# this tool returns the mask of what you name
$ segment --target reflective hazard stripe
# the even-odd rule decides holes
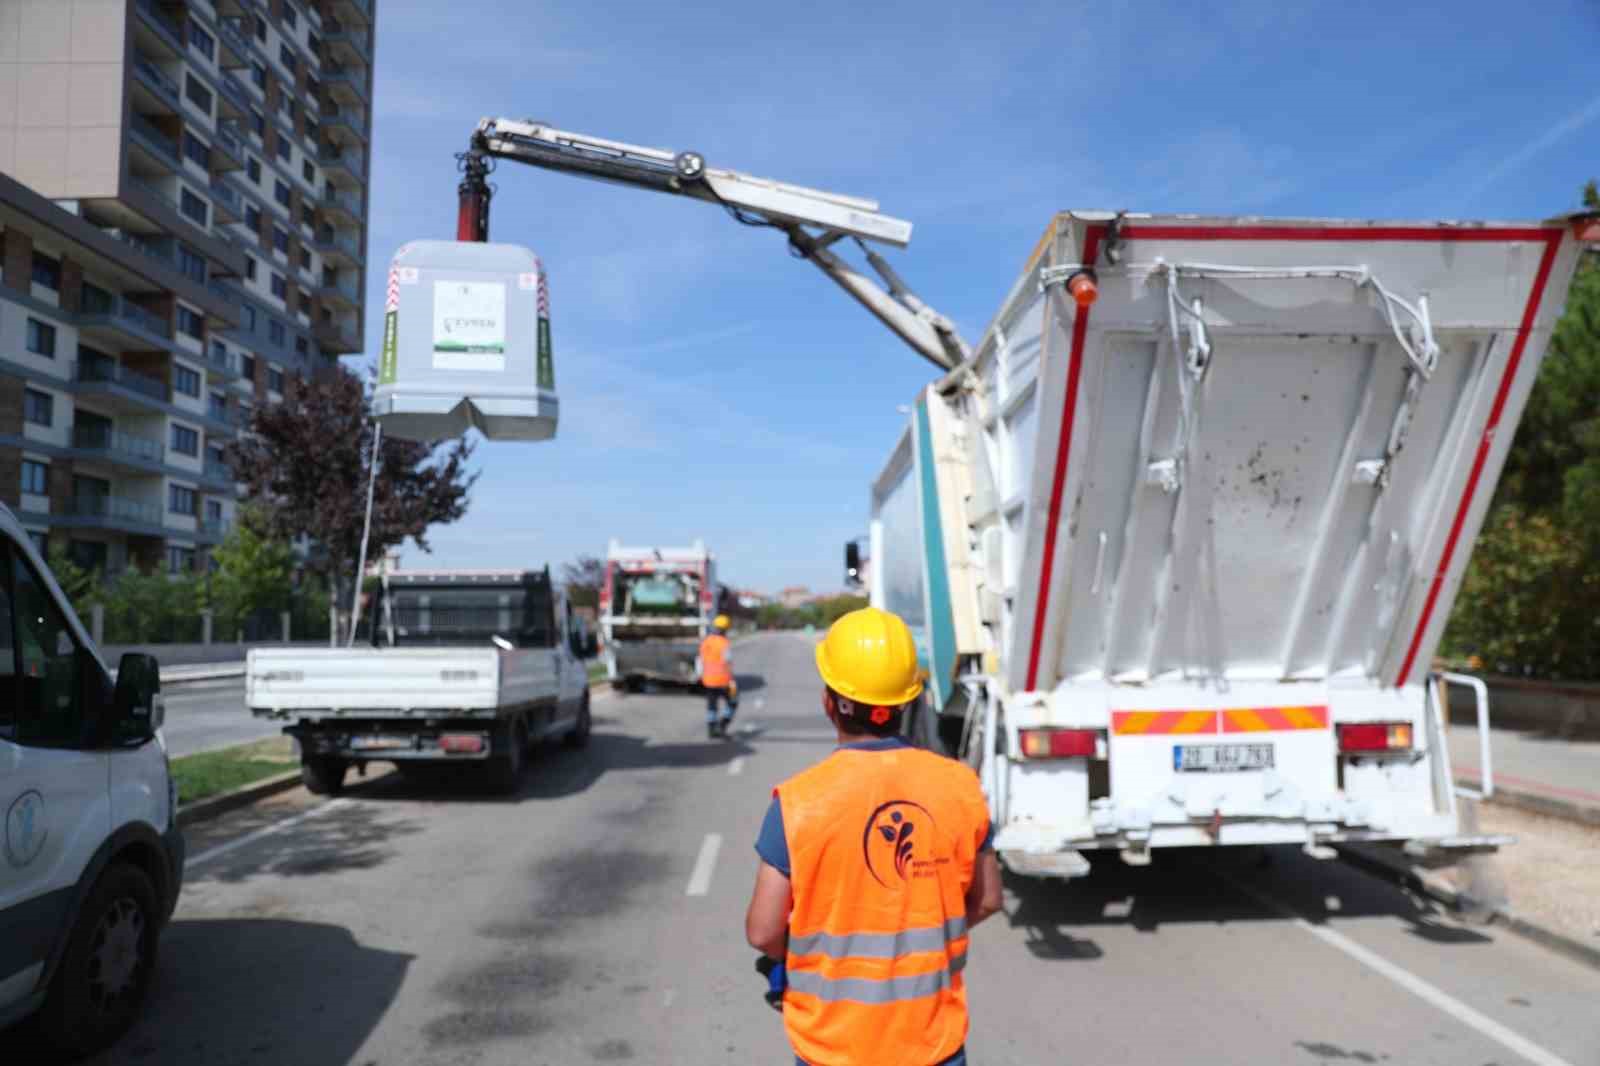
[[[949,943],[966,935],[967,925],[965,917],[956,917],[938,926],[923,927],[891,933],[860,933],[839,935],[821,932],[790,938],[788,952],[792,956],[822,954],[835,958],[851,958],[893,959],[906,954],[944,950]]]
[[[951,958],[947,967],[925,973],[879,980],[859,977],[829,978],[815,972],[789,970],[787,977],[790,990],[826,1001],[846,1000],[870,1004],[881,1004],[911,1000],[930,996],[950,986],[954,977],[964,969],[967,957],[964,952]]]

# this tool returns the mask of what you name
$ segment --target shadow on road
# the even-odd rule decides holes
[[[153,986],[139,1022],[109,1050],[82,1062],[92,1066],[184,1066],[224,1062],[293,1063],[302,1066],[343,1066],[352,1061],[395,999],[414,956],[363,946],[344,927],[276,918],[173,921],[164,934]],[[0,1035],[4,1061],[33,1066],[55,1066],[42,1052],[11,1058],[9,1039],[16,1034],[32,1042],[27,1026]]]
[[[1041,959],[1090,961],[1103,957],[1102,947],[1082,934],[1096,928],[1123,927],[1158,936],[1163,926],[1189,923],[1286,922],[1290,918],[1255,894],[1278,902],[1314,925],[1355,918],[1392,917],[1405,921],[1411,934],[1434,943],[1466,946],[1492,943],[1492,938],[1451,921],[1445,910],[1390,883],[1341,863],[1313,860],[1292,847],[1219,852],[1194,849],[1159,851],[1148,869],[1126,866],[1115,853],[1090,853],[1091,874],[1068,882],[1005,875],[1008,924],[1025,932],[1028,950]]]

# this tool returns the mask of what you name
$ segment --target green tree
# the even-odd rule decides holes
[[[49,553],[48,564],[57,582],[80,618],[88,620],[90,607],[95,603],[102,601],[101,576],[98,571],[87,570],[76,564],[62,547],[54,546]]]
[[[287,609],[291,596],[291,575],[294,564],[293,552],[288,544],[271,536],[258,511],[246,507],[225,541],[212,552],[217,568],[210,580],[210,604],[216,613],[218,634],[227,635],[234,633],[246,617],[261,609]]]

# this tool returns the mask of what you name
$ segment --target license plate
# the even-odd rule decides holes
[[[367,735],[355,735],[350,738],[350,747],[354,750],[372,751],[377,750],[386,750],[409,749],[413,747],[412,738],[401,736]]]
[[[1274,749],[1272,744],[1212,744],[1208,745],[1174,745],[1173,765],[1176,772],[1221,772],[1269,769],[1274,767]]]

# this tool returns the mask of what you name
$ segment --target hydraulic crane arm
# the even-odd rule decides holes
[[[871,240],[905,248],[911,237],[911,223],[879,213],[877,202],[765,179],[731,170],[707,167],[702,156],[694,152],[671,152],[563,131],[541,123],[497,118],[482,120],[472,136],[470,149],[460,156],[463,178],[459,188],[458,240],[487,241],[491,190],[487,178],[494,160],[503,159],[643,189],[690,197],[721,206],[742,223],[782,230],[796,254],[811,261],[921,355],[944,370],[954,369],[971,354],[950,320],[928,307],[910,291],[882,258],[861,242]],[[855,239],[881,283],[854,269],[830,249],[845,236]]]

